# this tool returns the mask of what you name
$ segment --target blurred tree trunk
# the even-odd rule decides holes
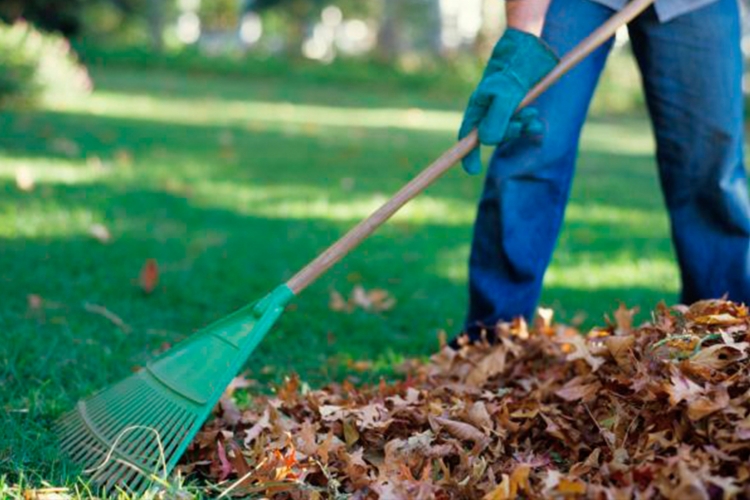
[[[308,0],[292,0],[286,8],[290,18],[290,24],[288,34],[288,44],[289,50],[292,55],[297,56],[301,53],[302,47],[307,37],[308,29],[313,14],[318,6],[318,2],[312,2]]]
[[[438,56],[444,55],[444,47],[442,34],[443,20],[443,10],[441,7],[441,2],[438,0],[433,0],[428,2],[427,3],[429,24],[431,29],[429,34],[430,48],[432,53]]]
[[[391,62],[395,60],[399,53],[401,46],[399,38],[400,32],[399,13],[398,5],[400,0],[382,0],[382,11],[381,22],[377,37],[377,57],[386,62]]]
[[[164,46],[164,42],[163,38],[165,22],[165,4],[166,0],[148,0],[147,2],[146,17],[151,45],[152,50],[156,52],[162,52]]]

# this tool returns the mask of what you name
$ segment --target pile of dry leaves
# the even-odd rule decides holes
[[[501,344],[467,347],[457,352],[446,347],[425,365],[414,366],[403,383],[360,388],[347,383],[304,392],[294,377],[271,398],[255,400],[253,410],[238,411],[227,398],[191,447],[183,470],[200,472],[221,483],[226,495],[255,493],[275,498],[436,499],[584,498],[603,499],[650,498],[691,499],[750,498],[750,362],[747,357],[750,319],[747,307],[724,301],[712,301],[676,308],[660,307],[646,326],[631,328],[632,313],[621,307],[613,324],[585,335],[541,318],[531,329],[522,322],[500,325]]]

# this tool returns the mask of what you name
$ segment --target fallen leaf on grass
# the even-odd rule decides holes
[[[396,303],[395,299],[385,290],[381,289],[372,289],[368,291],[360,285],[356,285],[352,290],[348,299],[345,300],[343,296],[336,290],[331,291],[329,297],[329,307],[332,311],[341,312],[352,312],[355,308],[359,308],[365,311],[372,312],[383,312],[392,309]]]
[[[329,307],[332,311],[339,312],[349,312],[350,310],[349,304],[337,290],[331,290],[329,300]]]
[[[114,313],[109,310],[105,307],[96,304],[84,303],[84,308],[87,312],[101,316],[109,321],[118,328],[125,333],[130,333],[132,329],[124,320]]]
[[[53,152],[69,157],[75,157],[80,155],[80,151],[81,149],[78,143],[70,139],[63,137],[59,137],[51,140],[50,146]]]
[[[396,302],[390,295],[388,292],[382,289],[372,289],[368,291],[360,286],[355,286],[352,292],[352,300],[354,304],[367,311],[374,311],[378,312],[385,311],[392,309]]]
[[[231,397],[237,389],[246,389],[253,386],[257,385],[257,381],[249,378],[245,375],[239,375],[233,379],[227,387],[224,393],[226,396]]]
[[[347,368],[359,372],[365,372],[373,370],[373,362],[369,360],[359,360],[355,361],[351,360],[347,360],[346,364]]]
[[[27,192],[33,191],[36,185],[35,178],[30,168],[25,166],[21,166],[16,169],[15,174],[15,180],[17,188],[22,191]]]
[[[159,283],[159,270],[158,265],[155,259],[148,259],[144,264],[140,272],[139,279],[139,284],[144,293],[151,294]]]
[[[89,229],[89,234],[95,239],[101,243],[106,244],[110,242],[112,237],[110,232],[108,228],[101,224],[93,224]]]
[[[134,160],[132,152],[126,148],[120,148],[115,151],[114,155],[114,159],[115,163],[118,167],[124,168],[128,168],[132,166]]]
[[[44,299],[40,295],[34,294],[28,294],[27,297],[27,306],[29,311],[33,313],[38,313],[43,311]]]
[[[48,488],[32,489],[23,491],[23,500],[70,500],[74,498],[71,493],[70,489],[62,487],[52,487]]]

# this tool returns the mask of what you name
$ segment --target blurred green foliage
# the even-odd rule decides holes
[[[0,20],[10,24],[20,20],[26,20],[47,31],[57,31],[69,36],[77,33],[81,27],[80,14],[83,8],[91,0],[0,0]]]
[[[166,68],[177,71],[250,77],[288,77],[303,81],[372,85],[419,90],[444,101],[464,101],[481,75],[486,48],[478,44],[445,54],[438,49],[436,36],[440,33],[439,11],[420,0],[361,2],[357,0],[337,0],[330,3],[314,0],[205,0],[195,3],[195,12],[200,19],[201,34],[224,33],[227,41],[208,49],[200,43],[190,44],[179,42],[175,33],[176,20],[184,10],[184,3],[168,0],[0,0],[0,18],[7,20],[24,16],[46,29],[77,33],[70,38],[86,63],[98,66],[131,66],[135,68]],[[364,19],[377,31],[378,41],[372,51],[358,56],[336,55],[335,60],[323,63],[307,60],[302,56],[301,46],[321,17],[322,9],[335,4],[345,19]],[[592,108],[596,114],[629,113],[644,109],[638,73],[626,46],[614,51]],[[0,77],[0,94],[7,96],[33,95],[39,90],[30,84],[33,64],[26,61],[24,56],[5,49],[0,56],[3,73]],[[244,14],[250,10],[257,12],[262,21],[262,39],[250,47],[231,42]],[[395,34],[397,39],[389,40],[382,32]]]
[[[41,32],[26,22],[18,22],[13,25],[0,24],[0,108],[9,106],[28,105],[34,104],[48,90],[52,89],[61,94],[86,92],[92,87],[87,71],[78,61],[76,54],[72,51],[68,42],[62,36]]]
[[[300,58],[292,59],[282,56],[267,56],[248,54],[229,54],[209,56],[192,47],[156,54],[145,47],[110,48],[78,42],[75,46],[85,62],[94,67],[120,67],[148,69],[156,68],[193,74],[267,78],[289,78],[300,83],[332,83],[384,87],[407,90],[421,90],[435,97],[441,96],[447,99],[464,98],[481,70],[481,61],[466,59],[427,65],[416,70],[402,68],[397,65],[385,63],[370,59],[338,59],[327,65]]]
[[[344,84],[360,87],[374,87],[390,89],[394,91],[420,91],[427,97],[447,105],[462,103],[467,99],[481,75],[484,59],[472,55],[442,60],[421,59],[418,66],[405,67],[395,63],[388,63],[372,58],[339,58],[328,64],[280,55],[273,56],[250,53],[231,53],[213,56],[207,56],[195,47],[187,47],[156,54],[146,46],[108,47],[78,41],[75,46],[86,64],[99,68],[114,67],[137,69],[163,69],[183,73],[237,77],[291,79],[299,83],[322,84]],[[627,46],[613,52],[601,80],[591,108],[594,115],[643,114],[645,109],[639,73]]]

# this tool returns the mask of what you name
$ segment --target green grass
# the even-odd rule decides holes
[[[0,112],[0,458],[0,488],[21,480],[34,484],[76,481],[58,454],[50,423],[79,398],[123,377],[171,343],[269,291],[292,274],[453,143],[465,95],[457,96],[451,108],[409,92],[380,91],[376,88],[297,83],[290,81],[135,72],[120,69],[96,72],[97,90],[88,100],[51,100],[38,112]],[[374,373],[354,373],[362,380],[388,372],[404,358],[431,354],[437,346],[437,331],[457,332],[465,314],[467,261],[473,216],[482,182],[455,169],[298,299],[247,365],[253,377],[272,382],[295,370],[314,386],[345,375],[349,361],[372,360]],[[666,217],[657,183],[647,123],[636,120],[593,121],[587,127],[571,204],[543,298],[566,321],[583,312],[591,326],[621,301],[648,310],[660,300],[674,301],[678,284]],[[332,312],[328,305],[331,289],[347,294],[355,284],[386,289],[399,301],[394,309],[381,314]],[[148,297],[136,285],[139,270],[147,258],[157,258],[162,272],[159,288]],[[128,334],[85,308],[86,303],[106,307],[133,328]],[[35,176],[36,189],[25,193],[16,187],[15,174],[23,166]],[[114,238],[103,245],[87,234],[95,223],[107,225]],[[43,312],[28,310],[27,296],[40,295],[45,305]]]

